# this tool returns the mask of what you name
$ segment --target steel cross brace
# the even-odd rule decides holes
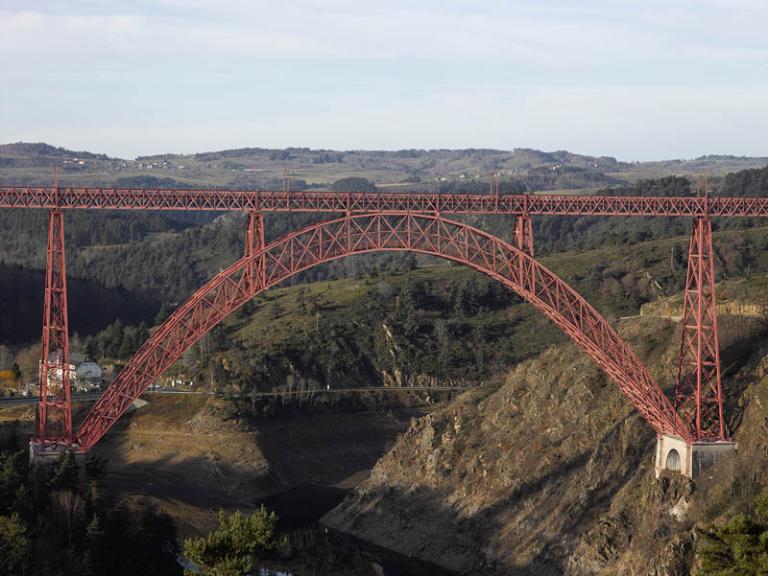
[[[724,420],[719,345],[712,236],[712,225],[710,217],[699,217],[694,220],[689,250],[689,255],[685,289],[681,344],[675,398],[675,408],[688,426],[695,441],[726,441],[728,436]]]
[[[42,341],[39,377],[39,395],[35,443],[42,448],[51,445],[71,445],[73,440],[72,429],[68,330],[67,292],[64,229],[64,214],[58,207],[50,211],[49,217]]]

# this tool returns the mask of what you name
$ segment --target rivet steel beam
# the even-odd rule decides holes
[[[724,441],[728,439],[724,419],[720,364],[719,341],[717,318],[712,230],[711,220],[705,216],[694,220],[690,243],[684,300],[681,344],[675,398],[675,408],[688,426],[693,438],[698,441]]]
[[[35,442],[44,448],[50,445],[63,445],[68,446],[72,444],[72,427],[70,385],[70,366],[68,336],[68,318],[64,231],[64,215],[60,209],[55,208],[50,211],[48,229],[48,239],[41,355],[39,375],[39,394]]]
[[[415,192],[399,193],[240,190],[140,189],[74,187],[61,187],[57,195],[55,188],[0,186],[0,208],[46,208],[130,210],[182,210],[219,211],[312,212],[358,213],[387,212],[409,213],[542,215],[655,216],[768,217],[768,197],[712,197],[707,200],[698,196],[669,197],[608,196],[549,194],[440,194]]]
[[[150,337],[124,368],[87,415],[78,430],[76,439],[81,449],[87,451],[101,438],[133,402],[192,345],[228,315],[256,295],[295,274],[319,264],[351,255],[380,251],[409,251],[436,256],[464,264],[497,280],[518,293],[546,315],[578,344],[617,385],[658,434],[676,434],[689,443],[692,439],[690,431],[636,355],[604,318],[567,284],[524,251],[476,228],[435,215],[390,213],[347,216],[317,224],[289,233],[241,259],[212,279],[171,315]],[[259,265],[264,282],[251,282],[249,270]]]

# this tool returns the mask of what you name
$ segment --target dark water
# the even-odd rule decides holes
[[[278,565],[261,567],[260,576],[295,576],[306,574],[355,574],[381,576],[455,576],[455,574],[433,564],[410,557],[333,530],[319,524],[318,520],[343,500],[347,493],[344,489],[311,485],[305,485],[256,501],[256,505],[262,505],[276,512],[279,517],[278,527],[281,532],[287,533],[291,547],[295,552],[295,560]]]
[[[293,531],[306,528],[315,523],[326,513],[341,503],[348,491],[341,488],[312,485],[304,485],[255,501],[256,506],[264,505],[267,509],[276,512],[279,518],[278,527],[279,531]]]

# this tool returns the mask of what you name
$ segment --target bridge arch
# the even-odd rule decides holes
[[[675,449],[671,449],[667,454],[666,458],[665,469],[675,472],[681,472],[681,458],[679,452]]]
[[[78,429],[76,440],[81,450],[88,451],[143,392],[191,346],[228,315],[250,299],[287,278],[316,265],[352,255],[380,251],[409,251],[431,255],[464,264],[497,280],[520,295],[556,324],[596,362],[659,434],[673,434],[691,442],[690,432],[660,388],[635,354],[608,322],[571,287],[525,252],[498,238],[471,226],[435,215],[381,212],[351,215],[311,225],[281,237],[261,249],[251,252],[211,279],[161,325],[136,353],[86,416]]]

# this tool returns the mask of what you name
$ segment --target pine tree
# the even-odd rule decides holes
[[[78,492],[79,488],[79,471],[74,452],[68,451],[61,455],[51,478],[48,483],[49,488],[54,491],[65,491]]]
[[[27,529],[18,514],[15,513],[10,516],[0,516],[0,573],[10,576],[24,573],[23,567],[24,561],[30,551],[31,543],[27,533]]]

